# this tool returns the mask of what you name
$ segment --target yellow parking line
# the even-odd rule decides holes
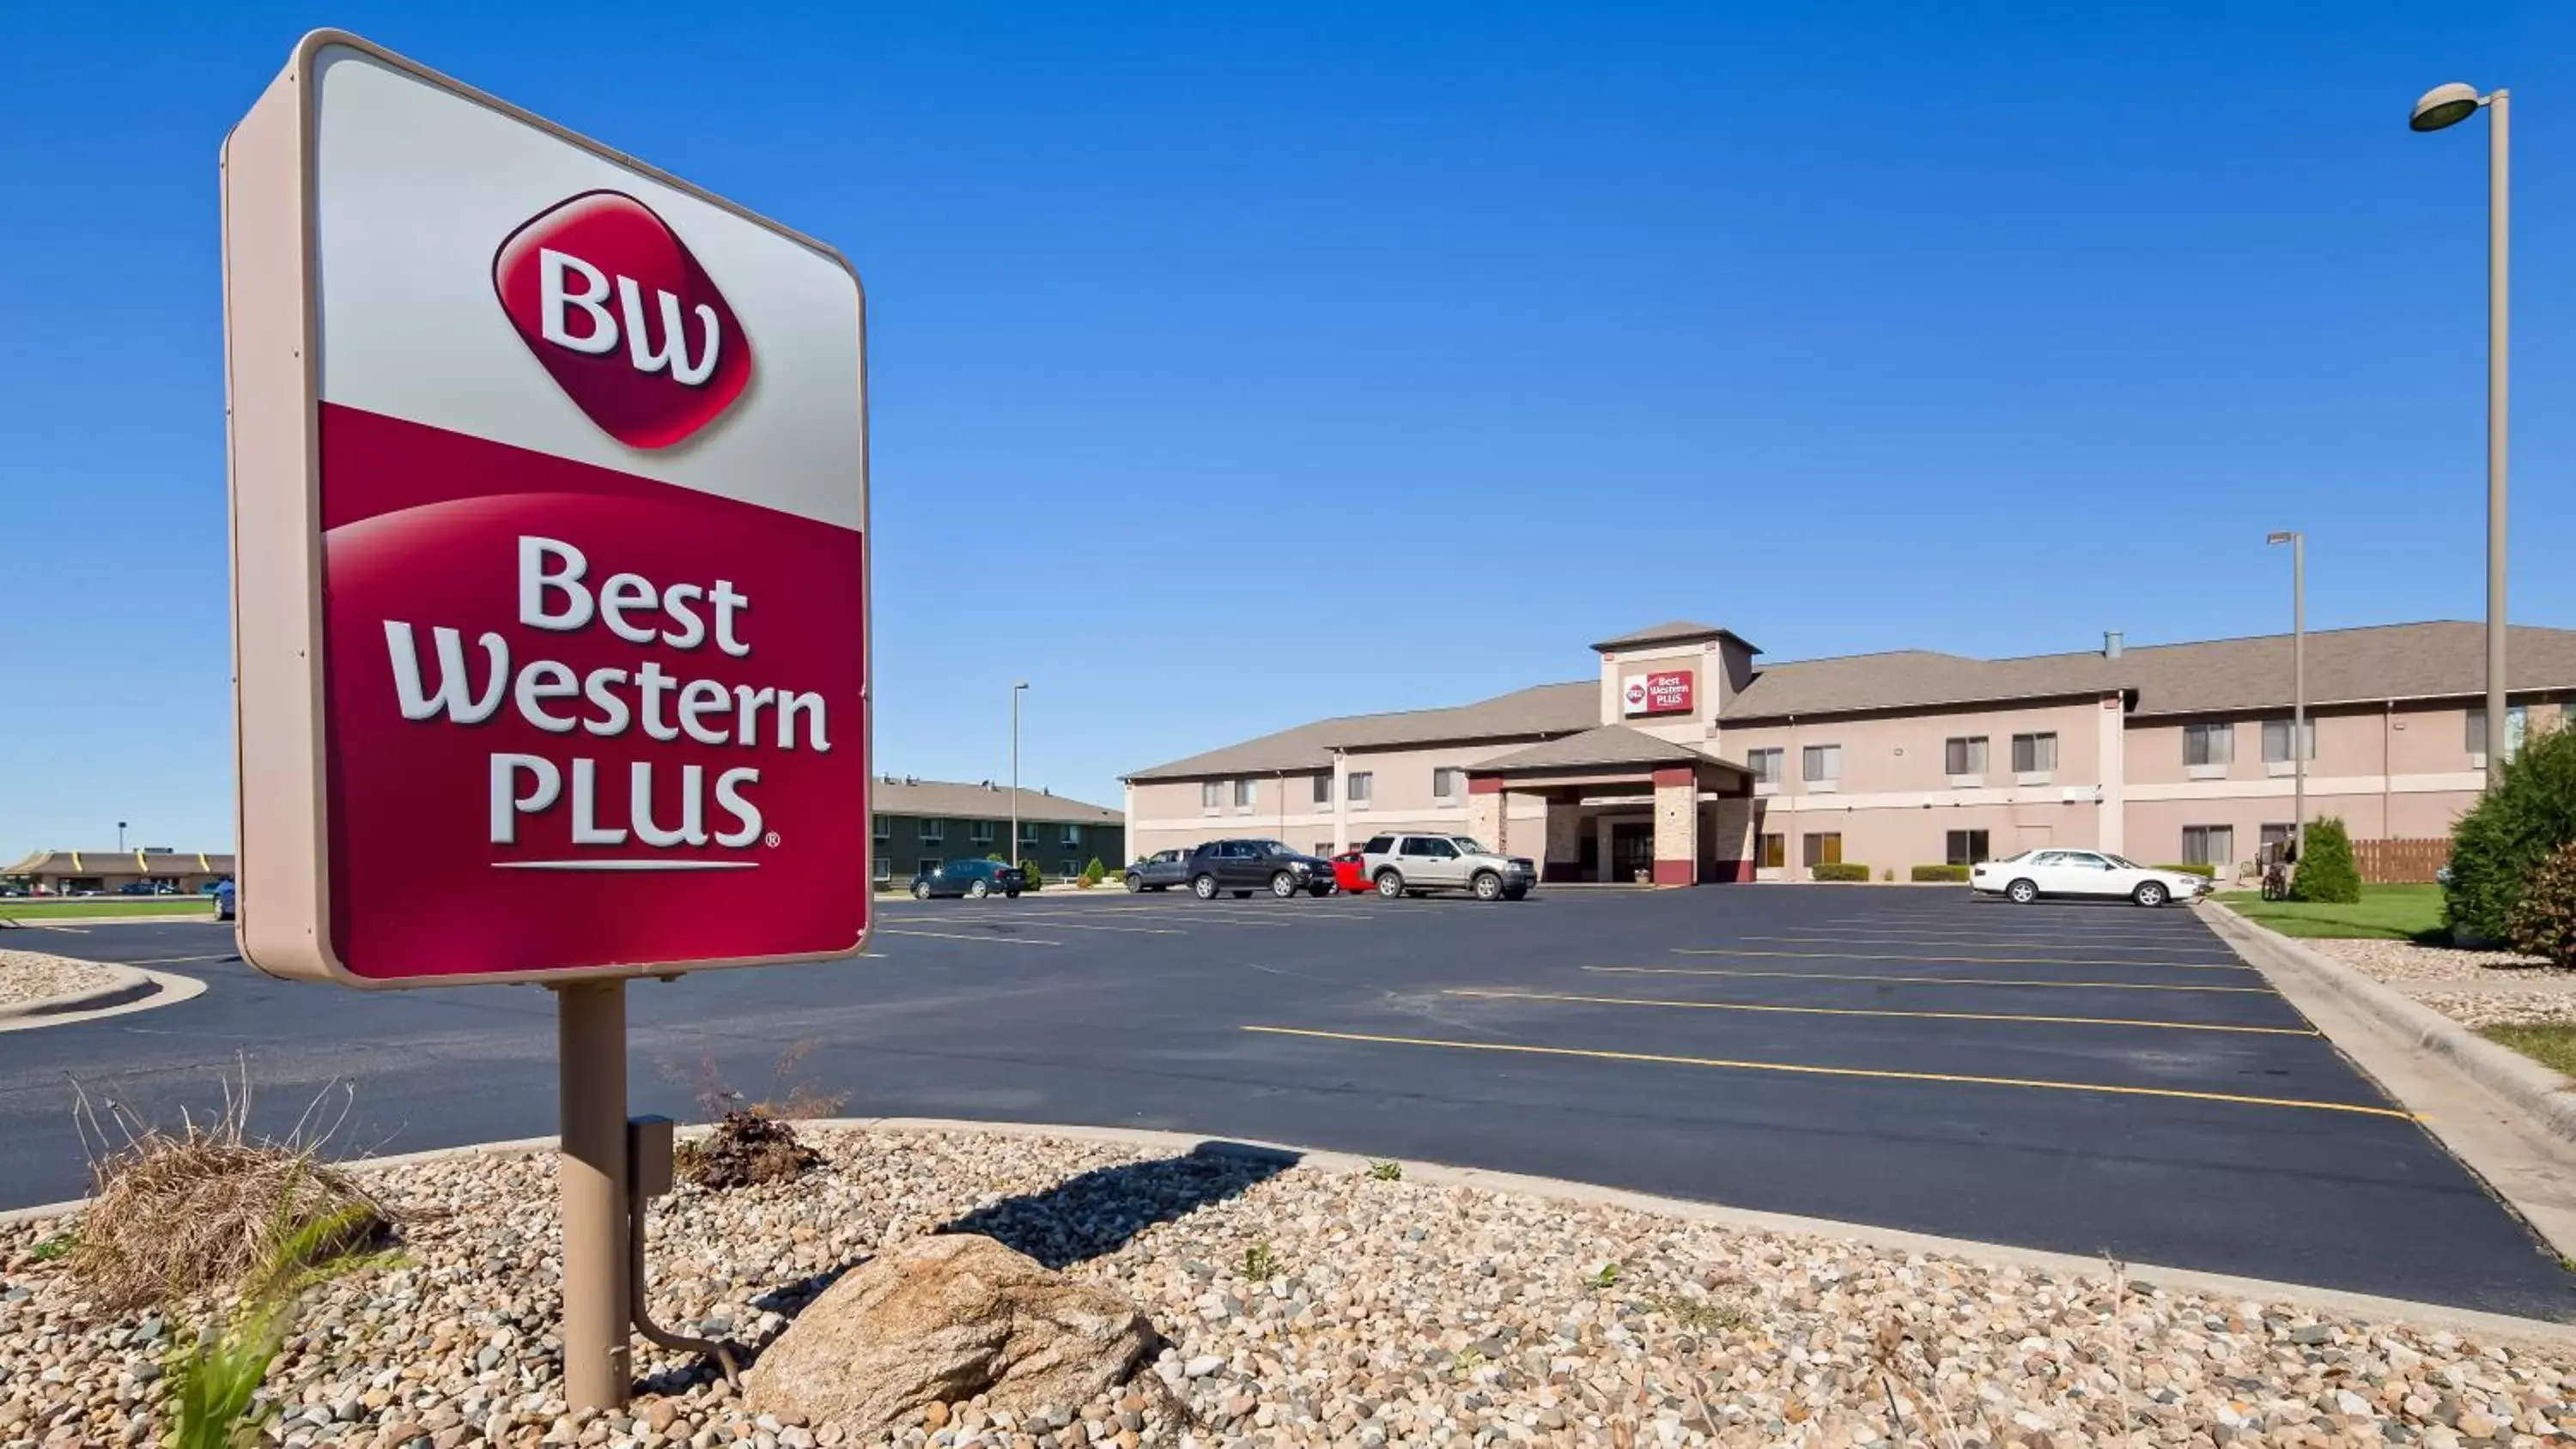
[[[1694,976],[1699,977],[1816,980],[1971,986],[2112,989],[2270,995],[2270,988],[2112,982],[1966,978],[1783,971],[1615,966],[1584,966],[1582,970],[1605,973]]]
[[[1869,960],[1942,963],[2112,965],[2117,966],[2149,966],[2166,969],[2251,971],[2251,967],[2235,962],[2142,962],[2100,958],[1956,956],[1935,956],[1912,953],[1887,954],[1766,950],[1743,950],[1723,948],[1673,948],[1676,954],[1703,956]]]
[[[2302,1109],[2414,1121],[2416,1115],[2396,1108],[2192,1090],[1963,1074],[1903,1072],[1895,1070],[1780,1063],[1504,1043],[1409,1037],[1245,1024],[1246,1032],[1365,1043],[1426,1047],[1819,1076],[2039,1089]]]
[[[2136,1019],[2029,1014],[1915,1011],[1647,999],[1501,990],[1449,989],[1442,994],[1469,997],[1767,1013],[2025,1023],[2045,1023],[2311,1036],[2320,1034],[2311,1028],[2213,1024]]]
[[[1770,942],[1845,943],[1899,946],[1921,945],[1959,949],[1972,948],[2015,950],[2055,949],[2071,944],[2082,947],[2107,949],[2130,953],[2206,953],[2213,948],[2207,943],[2188,945],[2150,945],[2091,941],[2075,943],[2047,940],[1974,939],[1885,936],[1797,935],[1746,935],[1738,939]]]
[[[886,926],[877,927],[878,934],[897,935],[976,942],[1055,947],[1065,944],[1057,941],[1021,937],[913,930]]]

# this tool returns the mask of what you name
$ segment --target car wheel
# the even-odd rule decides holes
[[[1129,874],[1124,879],[1124,888],[1126,892],[1132,894],[1141,892],[1144,887],[1141,878],[1134,874]]]
[[[977,879],[970,884],[966,892],[969,897],[980,900],[988,896],[991,888],[988,882],[982,879]]]
[[[1022,893],[1020,887],[1006,887],[1004,891],[1006,898],[1015,900]]]
[[[1276,897],[1282,899],[1293,898],[1298,888],[1292,873],[1284,870],[1274,874],[1269,883],[1271,892]]]
[[[1213,900],[1218,893],[1217,883],[1212,875],[1201,874],[1193,879],[1191,887],[1195,896],[1202,900]]]
[[[1401,897],[1405,893],[1402,877],[1398,871],[1390,869],[1379,873],[1374,882],[1376,891],[1381,898],[1391,900]]]
[[[1318,882],[1308,888],[1310,896],[1317,899],[1323,899],[1333,894],[1336,887],[1329,883]]]
[[[2028,905],[2038,900],[2039,892],[2034,882],[2027,879],[2017,879],[2007,887],[2006,896],[2015,904]]]
[[[2134,890],[2132,898],[2137,905],[2150,908],[2164,906],[2169,898],[2169,891],[2160,881],[2145,881]]]
[[[1480,871],[1473,877],[1472,890],[1477,899],[1490,902],[1499,899],[1503,893],[1502,881],[1497,873],[1490,871]]]
[[[1526,886],[1505,890],[1503,898],[1508,901],[1519,901],[1524,899],[1529,895],[1529,890]]]
[[[911,888],[911,893],[916,900],[926,901],[932,898],[932,889],[926,881],[916,881]]]

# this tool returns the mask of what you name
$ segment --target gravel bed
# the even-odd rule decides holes
[[[2564,991],[2507,991],[2468,992],[2421,991],[2409,993],[2422,1003],[2472,1029],[2504,1025],[2526,1025],[2576,1021],[2576,993]]]
[[[683,1189],[654,1212],[655,1313],[667,1325],[763,1342],[841,1266],[884,1244],[948,1225],[982,1232],[1140,1302],[1169,1343],[1151,1368],[1175,1393],[1125,1391],[1016,1418],[974,1403],[935,1406],[889,1442],[910,1446],[1583,1444],[1930,1445],[2536,1445],[2576,1434],[2576,1346],[2481,1341],[2287,1306],[2171,1293],[2116,1273],[2063,1275],[1430,1183],[1044,1138],[848,1129],[820,1136],[828,1163],[799,1182],[718,1195]],[[650,1388],[619,1416],[566,1415],[550,1330],[558,1296],[551,1156],[467,1157],[389,1168],[372,1180],[410,1213],[404,1265],[320,1288],[269,1383],[286,1409],[271,1440],[293,1445],[679,1445],[795,1449],[849,1442],[836,1426],[752,1415],[703,1367],[651,1350],[638,1356]],[[0,1444],[142,1445],[172,1322],[159,1314],[103,1319],[87,1310],[49,1247],[69,1222],[0,1226]]]
[[[2419,983],[2515,980],[2528,982],[2562,981],[2576,987],[2576,973],[2547,967],[2537,959],[2506,951],[2457,949],[2386,940],[2309,938],[2300,942],[2385,983],[2405,987]]]
[[[38,952],[0,949],[0,1005],[20,1004],[63,995],[100,989],[114,984],[119,978],[118,973],[108,966]]]

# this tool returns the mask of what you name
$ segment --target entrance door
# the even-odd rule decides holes
[[[1641,871],[1651,874],[1653,863],[1653,824],[1649,822],[1614,822],[1611,828],[1612,880],[1622,882],[1634,880]]]

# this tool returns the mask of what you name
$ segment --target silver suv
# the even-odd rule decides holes
[[[1535,865],[1529,858],[1506,856],[1488,849],[1471,837],[1445,833],[1395,832],[1374,836],[1361,847],[1361,875],[1385,899],[1437,890],[1467,890],[1481,900],[1520,900],[1528,894],[1538,877]]]

